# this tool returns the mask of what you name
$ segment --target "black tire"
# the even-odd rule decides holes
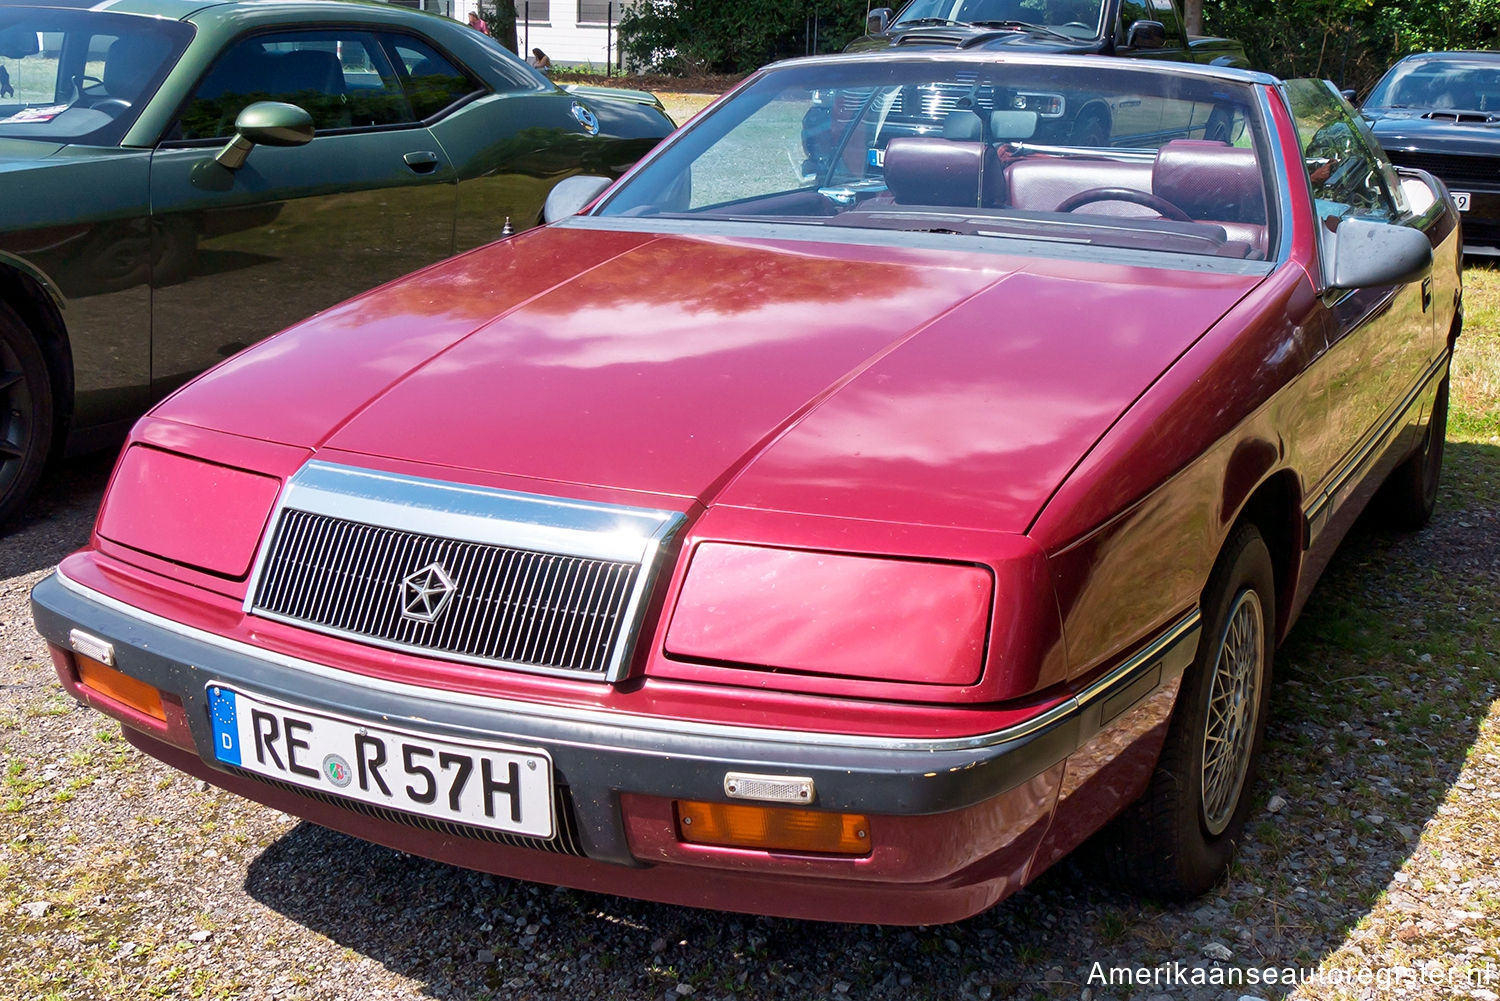
[[[1242,524],[1231,534],[1211,574],[1202,601],[1203,623],[1197,655],[1184,677],[1162,752],[1146,793],[1117,820],[1102,848],[1110,877],[1142,895],[1178,901],[1205,893],[1224,876],[1240,841],[1251,807],[1251,793],[1268,713],[1276,614],[1273,568],[1268,549],[1256,527]],[[1228,755],[1214,755],[1215,746],[1226,746]]]
[[[33,490],[45,464],[53,433],[53,402],[51,380],[42,352],[28,328],[11,309],[0,302],[0,528],[13,518]]]
[[[1392,472],[1382,487],[1378,501],[1383,518],[1393,528],[1404,531],[1415,531],[1427,525],[1435,510],[1442,469],[1449,397],[1449,380],[1445,377],[1438,389],[1420,448]]]
[[[1227,143],[1233,143],[1232,129],[1233,123],[1232,113],[1223,108],[1216,108],[1211,114],[1206,124],[1203,139]]]
[[[1086,147],[1102,148],[1110,146],[1110,131],[1108,121],[1096,112],[1087,112],[1078,119],[1072,130],[1071,140],[1074,145]]]

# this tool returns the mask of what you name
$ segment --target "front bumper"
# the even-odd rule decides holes
[[[1067,757],[1121,713],[1180,674],[1197,642],[1196,614],[1100,683],[1023,726],[967,738],[921,741],[701,724],[468,695],[386,681],[273,653],[125,605],[57,573],[36,586],[32,598],[37,628],[50,643],[62,682],[79,700],[124,721],[131,742],[175,767],[286,812],[399,849],[498,874],[675,903],[804,918],[909,923],[949,922],[979,911],[1020,886],[1049,825]],[[215,760],[206,689],[215,682],[306,708],[453,740],[496,740],[544,749],[552,758],[564,824],[559,835],[544,845],[509,837],[488,840],[386,811],[357,808],[336,795],[298,790],[226,768]],[[862,858],[815,856],[686,844],[677,835],[673,800],[724,801],[726,772],[809,777],[816,787],[815,809],[864,813],[870,820],[871,852]],[[74,628],[111,643],[117,669],[162,691],[167,705],[165,724],[145,717],[80,684],[69,645]]]

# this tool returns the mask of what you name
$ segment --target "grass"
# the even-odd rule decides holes
[[[1500,271],[1493,263],[1469,266],[1465,272],[1465,327],[1454,359],[1450,425],[1450,436],[1462,440],[1495,442],[1500,439]],[[1492,476],[1489,486],[1492,491],[1499,486]]]

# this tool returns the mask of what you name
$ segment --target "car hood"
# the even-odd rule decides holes
[[[1453,117],[1423,118],[1429,113],[1421,109],[1386,109],[1382,110],[1366,110],[1362,112],[1384,147],[1398,149],[1408,144],[1419,148],[1463,153],[1472,151],[1495,154],[1500,136],[1500,116],[1482,112],[1436,112],[1440,115],[1457,115],[1457,120]]]
[[[44,141],[12,139],[0,139],[0,171],[8,171],[36,165],[40,161],[46,160],[65,148],[61,143]]]
[[[1078,459],[1161,372],[1259,280],[1255,277],[1010,256],[804,242],[697,238],[549,227],[492,245],[326,311],[214,369],[159,406],[157,417],[293,445],[413,463],[502,477],[543,493],[567,493],[573,486],[642,493],[679,508],[696,501],[787,511],[1022,531]]]

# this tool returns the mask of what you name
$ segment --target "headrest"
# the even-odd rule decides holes
[[[1231,147],[1221,142],[1204,140],[1174,140],[1163,145],[1158,152],[1153,169],[1152,189],[1155,194],[1173,203],[1194,219],[1233,221],[1263,224],[1266,219],[1264,185],[1254,150]]]
[[[985,144],[924,137],[901,137],[890,140],[884,158],[884,180],[896,203],[974,207],[979,204],[981,167],[986,149]]]
[[[302,49],[285,52],[277,57],[280,87],[288,92],[308,91],[328,95],[344,94],[346,88],[341,65],[335,53],[313,49]]]
[[[146,38],[120,38],[113,42],[107,51],[102,77],[105,88],[111,97],[132,101],[139,97],[154,73],[162,68],[171,45],[165,39]]]

